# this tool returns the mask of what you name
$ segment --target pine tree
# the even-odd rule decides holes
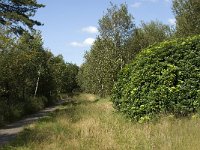
[[[27,27],[31,30],[33,30],[33,26],[36,25],[41,26],[39,25],[43,25],[38,21],[31,19],[35,14],[38,8],[41,8],[45,6],[41,4],[38,4],[36,0],[1,0],[0,3],[0,25],[3,26],[7,26],[10,30],[16,34],[22,34],[25,29],[26,31]]]

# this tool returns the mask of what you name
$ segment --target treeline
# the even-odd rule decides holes
[[[120,7],[112,4],[105,15],[99,20],[99,35],[93,45],[90,51],[85,54],[85,61],[81,67],[78,77],[78,80],[82,90],[102,96],[110,95],[113,87],[114,82],[117,80],[117,74],[126,64],[131,62],[135,56],[140,50],[158,42],[171,38],[173,34],[172,30],[169,26],[162,23],[158,21],[151,21],[150,23],[146,23],[142,22],[140,27],[136,27],[134,23],[134,19],[132,15],[128,13],[127,5],[125,4],[120,5]]]
[[[30,18],[34,13],[37,8],[43,7],[43,5],[35,3],[37,1],[6,1],[0,1],[0,9],[2,12],[0,18],[0,89],[0,125],[3,125],[4,123],[18,119],[23,116],[37,111],[60,100],[60,93],[70,93],[79,86],[76,83],[76,78],[79,68],[77,65],[70,63],[66,63],[61,55],[55,56],[49,50],[44,48],[40,32],[33,29],[33,25],[42,25],[37,21],[31,20]],[[12,7],[12,12],[9,11]],[[19,26],[23,24],[26,26]]]
[[[77,88],[76,80],[76,76],[79,69],[77,65],[69,63],[65,63],[62,56],[54,56],[49,50],[45,50],[43,46],[41,35],[39,33],[35,33],[31,35],[29,33],[25,33],[17,38],[13,38],[8,35],[1,30],[0,40],[1,44],[0,51],[0,113],[0,122],[9,121],[16,119],[26,114],[32,113],[41,109],[48,105],[54,104],[59,98],[59,93],[70,93],[73,89]]]
[[[190,35],[200,34],[200,24],[199,20],[200,16],[200,1],[194,0],[173,0],[172,10],[174,13],[176,20],[176,26],[170,26],[162,23],[158,21],[152,21],[148,23],[142,22],[138,28],[134,23],[134,18],[128,11],[126,3],[119,6],[111,4],[111,6],[99,21],[99,35],[90,50],[86,52],[84,56],[85,60],[81,67],[77,78],[80,86],[82,90],[88,92],[100,95],[101,96],[109,96],[112,92],[113,86],[117,79],[118,74],[121,69],[127,64],[133,61],[136,56],[141,50],[146,48],[157,43],[167,40],[179,37],[186,37]]]

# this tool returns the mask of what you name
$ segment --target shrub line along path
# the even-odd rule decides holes
[[[23,119],[7,125],[1,129],[0,130],[0,147],[14,139],[15,139],[18,134],[22,131],[23,131],[24,127],[42,118],[49,116],[49,113],[54,111],[59,107],[57,106],[61,105],[67,101],[65,100],[61,100],[54,106],[48,107],[42,110],[37,113],[30,115]]]

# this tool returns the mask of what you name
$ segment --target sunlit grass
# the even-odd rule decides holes
[[[18,136],[17,140],[2,149],[14,150],[12,149],[21,150],[26,150],[30,149],[37,150],[80,150],[127,150],[131,149],[142,150],[159,150],[157,149],[166,150],[198,150],[200,147],[200,118],[186,119],[176,119],[169,117],[163,117],[160,121],[143,124],[135,123],[131,122],[126,119],[122,115],[115,112],[109,99],[102,99],[90,94],[83,94],[73,97],[77,101],[72,104],[67,103],[49,117],[43,119],[29,126]]]

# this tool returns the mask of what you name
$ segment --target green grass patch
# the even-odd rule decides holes
[[[121,114],[115,112],[109,99],[100,99],[94,95],[86,94],[82,94],[74,97],[75,101],[71,103],[67,103],[58,109],[48,117],[42,119],[35,123],[30,125],[21,133],[19,135],[16,140],[2,148],[2,150],[36,150],[40,149],[45,150],[109,150],[113,149],[116,150],[125,150],[129,149],[142,150],[153,150],[157,149],[176,150],[191,150],[198,149],[200,145],[199,141],[200,137],[200,120],[198,116],[193,116],[193,118],[176,119],[172,116],[162,117],[162,119],[157,122],[153,122],[142,124],[131,122],[123,117]]]

